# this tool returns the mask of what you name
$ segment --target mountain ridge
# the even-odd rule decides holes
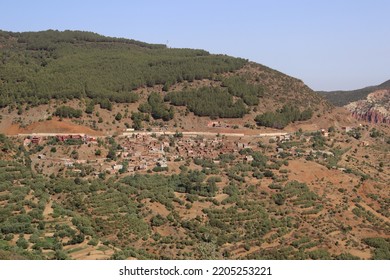
[[[325,98],[330,102],[336,106],[344,106],[351,102],[365,99],[370,93],[377,90],[390,88],[390,79],[380,84],[373,86],[368,86],[360,89],[350,90],[323,91],[315,91],[319,94]]]
[[[342,106],[351,112],[352,116],[359,120],[362,120],[373,123],[390,123],[390,102],[388,97],[390,90],[390,79],[378,85],[366,87],[361,89],[349,91],[347,91],[317,92],[336,106]]]

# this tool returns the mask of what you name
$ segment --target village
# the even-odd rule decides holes
[[[333,157],[334,153],[326,149],[312,148],[310,142],[314,135],[320,135],[325,140],[329,140],[329,133],[327,129],[304,133],[292,133],[280,132],[249,135],[239,133],[197,132],[170,132],[165,130],[155,131],[135,131],[131,129],[127,129],[120,135],[113,137],[96,137],[83,134],[59,134],[51,133],[19,134],[23,139],[23,146],[37,153],[31,157],[36,170],[48,175],[63,172],[71,176],[78,176],[77,174],[94,177],[118,174],[133,174],[137,172],[164,172],[173,173],[178,171],[178,167],[184,162],[198,158],[210,160],[215,164],[219,164],[220,155],[234,155],[235,160],[249,163],[253,161],[253,157],[249,154],[240,154],[240,150],[247,149],[260,150],[272,158],[318,156]],[[342,127],[344,133],[353,130],[349,127]],[[370,144],[366,141],[361,141],[361,145],[366,146]],[[115,147],[110,146],[110,141],[115,143]],[[264,150],[264,144],[268,148]],[[282,145],[289,142],[289,145]]]

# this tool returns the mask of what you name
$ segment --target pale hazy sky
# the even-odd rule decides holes
[[[221,53],[244,58],[263,64],[300,79],[315,90],[353,89],[384,82],[390,78],[390,1],[384,0],[326,0],[322,1],[310,0],[241,0],[237,1],[205,0],[188,1],[168,0],[117,0],[104,1],[96,0],[60,0],[8,1],[0,0],[1,8],[0,29],[10,31],[34,31],[51,29],[92,31],[109,36],[130,38],[151,43],[164,43],[171,47],[201,48],[214,53]]]

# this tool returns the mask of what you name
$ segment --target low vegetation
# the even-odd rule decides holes
[[[365,250],[374,259],[389,259],[388,238],[379,237],[388,234],[390,225],[386,219],[386,200],[379,195],[383,190],[378,187],[378,191],[372,190],[364,199],[357,191],[363,182],[357,173],[345,169],[344,173],[352,182],[333,186],[332,178],[320,178],[310,181],[295,176],[292,166],[309,160],[314,173],[324,166],[332,170],[342,162],[344,154],[354,154],[351,149],[334,146],[320,133],[297,133],[292,139],[268,144],[260,142],[231,153],[215,153],[215,157],[199,156],[192,159],[175,157],[179,146],[192,144],[195,150],[202,142],[206,147],[219,139],[191,138],[181,136],[153,137],[141,140],[138,145],[155,145],[151,143],[168,143],[165,152],[167,157],[174,157],[166,167],[162,164],[135,172],[129,171],[132,162],[131,158],[122,158],[127,148],[139,142],[134,138],[131,145],[123,138],[110,137],[98,140],[95,147],[81,142],[59,142],[51,138],[38,145],[32,144],[24,148],[17,143],[0,134],[0,146],[5,157],[11,156],[15,159],[0,160],[0,256],[4,259],[71,259],[76,252],[95,252],[111,250],[104,258],[121,259],[132,257],[142,259],[208,259],[219,258],[232,259],[359,259],[349,249]],[[44,156],[50,152],[50,157],[63,157],[62,152],[78,159],[89,151],[97,158],[105,157],[104,165],[113,166],[120,163],[121,167],[114,173],[100,168],[92,162],[78,163],[64,169],[63,165],[53,162],[46,165]],[[357,224],[363,233],[365,228],[378,232],[378,237],[365,238],[349,221]],[[235,149],[235,143],[221,141],[211,150]],[[356,141],[353,137],[332,129],[333,135]],[[370,200],[378,204],[375,209],[366,207]],[[361,129],[362,133],[368,134],[373,131]],[[313,149],[304,155],[300,155],[308,148]],[[53,165],[60,169],[49,172]],[[310,135],[311,141],[301,141]],[[173,167],[172,163],[179,163],[179,168]],[[39,152],[41,159],[35,159]]]

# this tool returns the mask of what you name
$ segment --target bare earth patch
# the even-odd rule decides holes
[[[39,122],[35,122],[31,124],[26,127],[21,127],[17,124],[13,124],[6,128],[4,132],[8,135],[26,134],[33,133],[81,133],[91,135],[97,135],[95,136],[103,135],[103,133],[98,131],[92,130],[91,128],[84,126],[75,124],[68,120],[63,120],[61,121],[57,119],[53,119],[51,120],[43,121]]]

